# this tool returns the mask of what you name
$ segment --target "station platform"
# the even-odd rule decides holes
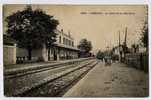
[[[90,59],[93,59],[90,57],[86,58],[80,58],[76,59],[62,60],[54,61],[40,62],[31,63],[19,64],[8,65],[4,65],[4,69],[5,73],[13,72],[22,71],[26,71],[35,69],[42,68],[45,66],[55,66],[67,63],[76,62],[82,61]]]
[[[65,93],[63,97],[148,97],[149,95],[149,76],[148,74],[144,72],[128,66],[124,64],[118,63],[114,63],[109,66],[105,66],[105,65],[103,62],[99,62],[93,69],[76,84],[70,89]]]

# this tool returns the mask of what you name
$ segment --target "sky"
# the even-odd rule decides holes
[[[75,45],[79,44],[79,42],[82,38],[86,38],[88,40],[92,42],[93,50],[91,50],[95,52],[99,50],[105,50],[108,45],[111,48],[118,45],[119,33],[120,31],[121,39],[121,43],[124,41],[125,29],[127,26],[127,44],[129,48],[133,43],[138,43],[141,34],[141,30],[143,26],[144,22],[144,20],[147,20],[146,14],[147,12],[146,5],[32,5],[32,8],[35,9],[39,8],[46,12],[48,14],[54,16],[55,19],[59,20],[59,24],[57,28],[60,30],[63,29],[64,33],[68,33],[69,30],[71,34],[74,39],[75,43]],[[3,12],[4,19],[9,15],[17,11],[18,10],[22,10],[27,6],[25,5],[4,5],[3,8],[4,14]],[[4,21],[4,31],[6,30],[5,23]]]

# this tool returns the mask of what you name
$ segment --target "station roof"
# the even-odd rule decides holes
[[[64,45],[65,44],[55,43],[55,46],[63,48],[72,50],[76,51],[80,51],[80,49],[78,49],[78,48],[74,46],[75,47]]]

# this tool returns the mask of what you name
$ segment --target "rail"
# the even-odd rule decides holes
[[[37,70],[45,68],[57,66],[67,64],[71,64],[79,62],[90,59],[93,59],[93,57],[88,57],[90,58],[82,58],[78,59],[68,60],[63,62],[59,62],[47,64],[38,65],[25,67],[21,68],[17,68],[5,70],[4,73],[6,75],[10,75],[14,74],[23,73],[28,71]]]

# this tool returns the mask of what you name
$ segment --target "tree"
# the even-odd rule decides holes
[[[103,60],[104,56],[104,53],[99,50],[97,53],[96,57],[99,59]]]
[[[139,45],[137,44],[132,44],[131,47],[132,48],[134,49],[134,53],[136,53],[139,48]]]
[[[142,30],[141,39],[140,37],[141,42],[148,52],[148,25],[146,21],[145,23]]]
[[[92,45],[90,40],[89,42],[87,39],[81,39],[80,43],[79,43],[78,47],[81,51],[85,53],[89,53],[92,49]]]
[[[47,14],[40,9],[32,10],[32,8],[31,6],[27,6],[23,11],[18,11],[15,13],[14,13],[6,18],[6,22],[8,23],[7,27],[8,25],[7,33],[10,34],[11,37],[17,41],[17,45],[22,48],[24,48],[28,50],[28,60],[31,60],[32,54],[31,54],[33,49],[36,49],[43,48],[43,45],[46,45],[46,47],[50,48],[50,44],[51,46],[56,40],[56,34],[54,31],[59,23],[58,20],[54,19],[53,16],[51,16]]]

